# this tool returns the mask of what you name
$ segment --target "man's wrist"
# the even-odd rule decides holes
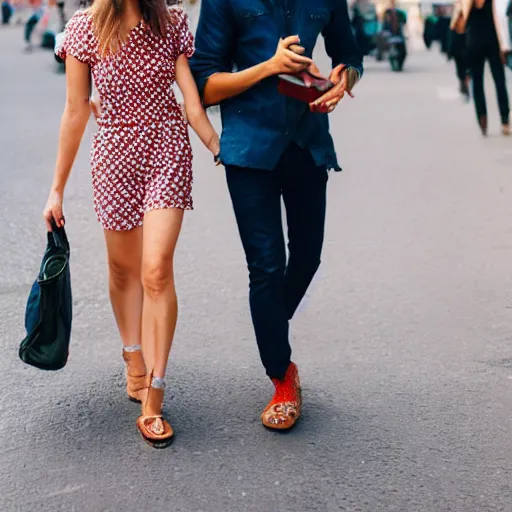
[[[347,66],[347,70],[353,70],[354,73],[356,77],[356,83],[360,80],[361,76],[361,73],[359,69],[353,66]]]
[[[356,68],[352,66],[348,66],[343,72],[346,76],[346,80],[347,90],[351,91],[354,86],[356,85],[359,80],[361,76],[361,75],[360,71]]]

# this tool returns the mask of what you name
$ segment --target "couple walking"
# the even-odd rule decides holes
[[[350,28],[346,0],[203,0],[195,45],[183,10],[167,7],[165,0],[95,0],[92,8],[76,13],[68,24],[60,56],[66,59],[67,94],[54,179],[44,214],[49,230],[53,219],[61,227],[64,223],[62,204],[65,186],[90,114],[90,72],[102,103],[91,154],[94,207],[105,234],[109,268],[110,298],[124,348],[128,398],[143,405],[136,425],[146,442],[157,448],[166,447],[175,434],[162,412],[166,369],[177,320],[177,302],[173,272],[173,258],[185,210],[192,209],[192,154],[186,122],[226,170],[227,182],[249,269],[251,312],[262,362],[276,389],[260,420],[270,429],[281,430],[292,428],[301,414],[302,405],[298,369],[291,359],[288,326],[319,265],[324,231],[327,173],[332,167],[339,170],[326,116],[353,87],[362,73],[362,61]],[[277,75],[305,71],[319,72],[310,56],[321,32],[333,63],[330,80],[336,85],[311,106],[278,94]],[[202,107],[220,103],[224,122],[221,142]],[[281,197],[287,212],[289,255],[287,260],[281,216]],[[183,93],[187,123],[171,89],[175,81]]]

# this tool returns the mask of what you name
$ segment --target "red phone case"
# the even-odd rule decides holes
[[[313,75],[307,72],[294,75],[279,75],[279,84],[278,89],[280,93],[287,96],[309,104],[315,101],[325,94],[334,85],[330,81]],[[308,80],[307,85],[305,80]]]

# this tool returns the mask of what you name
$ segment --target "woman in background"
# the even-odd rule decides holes
[[[466,32],[467,42],[468,61],[473,83],[473,95],[478,124],[485,137],[488,131],[488,122],[487,109],[484,88],[484,73],[485,63],[489,62],[492,75],[495,83],[501,120],[503,135],[510,135],[510,111],[504,64],[504,56],[510,47],[510,43],[503,32],[502,14],[500,0],[463,0],[456,8],[452,24],[455,31],[460,34]]]

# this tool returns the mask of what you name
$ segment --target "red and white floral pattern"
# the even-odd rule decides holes
[[[181,54],[191,57],[194,51],[193,37],[189,29],[187,16],[181,9],[171,9],[173,20],[169,25],[165,38],[155,35],[143,20],[132,30],[116,54],[100,56],[90,13],[86,11],[77,12],[68,23],[63,43],[58,52],[63,59],[69,54],[90,66],[94,82],[100,96],[102,113],[98,121],[99,128],[94,137],[91,158],[95,211],[104,229],[119,231],[129,230],[142,225],[145,213],[154,209],[178,208],[188,210],[192,209],[192,154],[187,125],[172,89],[175,78],[175,62]]]

